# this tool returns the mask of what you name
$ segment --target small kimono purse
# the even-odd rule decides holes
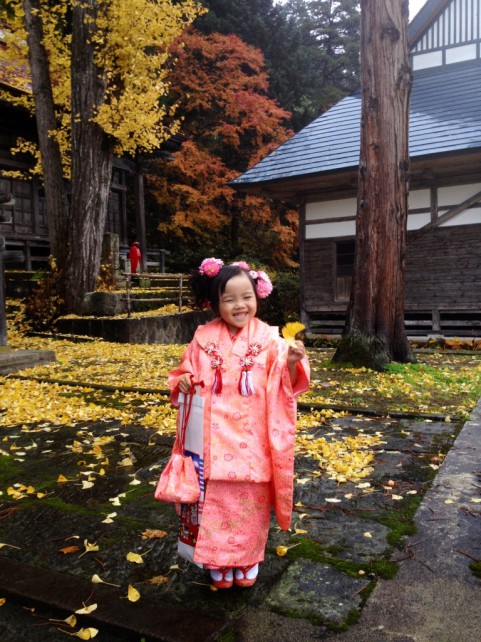
[[[185,435],[192,405],[192,400],[195,392],[193,388],[193,393],[187,395],[180,420],[180,427],[177,442],[177,447],[174,448],[169,461],[162,473],[156,487],[154,495],[155,499],[164,502],[189,504],[197,502],[200,496],[200,487],[198,477],[192,457],[184,455],[185,445]]]

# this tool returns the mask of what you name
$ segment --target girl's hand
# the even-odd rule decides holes
[[[293,386],[297,383],[298,377],[297,363],[306,355],[305,345],[299,340],[295,340],[296,346],[289,345],[287,356],[287,365],[292,386]]]
[[[299,340],[295,340],[296,346],[289,345],[287,357],[287,362],[288,366],[292,365],[296,365],[298,361],[299,361],[305,356],[306,352],[304,344]]]
[[[184,373],[181,377],[178,384],[179,388],[182,393],[186,394],[191,390],[192,386],[191,379],[192,375],[188,373]]]

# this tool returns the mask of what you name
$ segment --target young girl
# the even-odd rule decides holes
[[[251,271],[245,262],[224,266],[220,259],[210,258],[203,261],[192,283],[198,303],[209,304],[219,317],[198,328],[178,367],[169,374],[169,384],[174,405],[178,405],[178,392],[188,393],[193,383],[201,385],[201,394],[205,399],[204,422],[204,471],[206,483],[204,506],[193,561],[208,567],[215,588],[229,588],[234,584],[245,587],[253,585],[257,578],[259,563],[263,561],[270,520],[270,509],[272,504],[281,529],[287,530],[291,522],[296,404],[295,397],[308,388],[310,371],[304,347],[301,341],[292,346],[279,336],[278,329],[270,326],[256,318],[259,299],[267,297],[272,290],[272,283],[264,272]]]

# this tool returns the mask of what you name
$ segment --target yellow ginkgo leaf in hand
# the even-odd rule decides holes
[[[133,602],[137,602],[140,598],[140,594],[138,590],[130,584],[128,587],[128,592],[127,597],[129,601]]]
[[[296,335],[301,332],[306,328],[302,323],[298,322],[290,322],[283,327],[281,331],[284,338],[289,344],[294,347],[296,346],[295,339]]]

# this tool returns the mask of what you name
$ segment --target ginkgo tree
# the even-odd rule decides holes
[[[86,292],[94,289],[99,266],[114,154],[129,154],[156,149],[180,127],[175,117],[175,103],[167,100],[169,85],[167,77],[172,60],[169,50],[171,44],[203,9],[195,0],[55,0],[2,0],[0,17],[6,50],[17,65],[29,63],[32,81],[32,108],[36,117],[41,166],[45,190],[45,203],[52,253],[61,276],[62,294],[68,310],[77,311]],[[20,145],[23,152],[27,145]]]

